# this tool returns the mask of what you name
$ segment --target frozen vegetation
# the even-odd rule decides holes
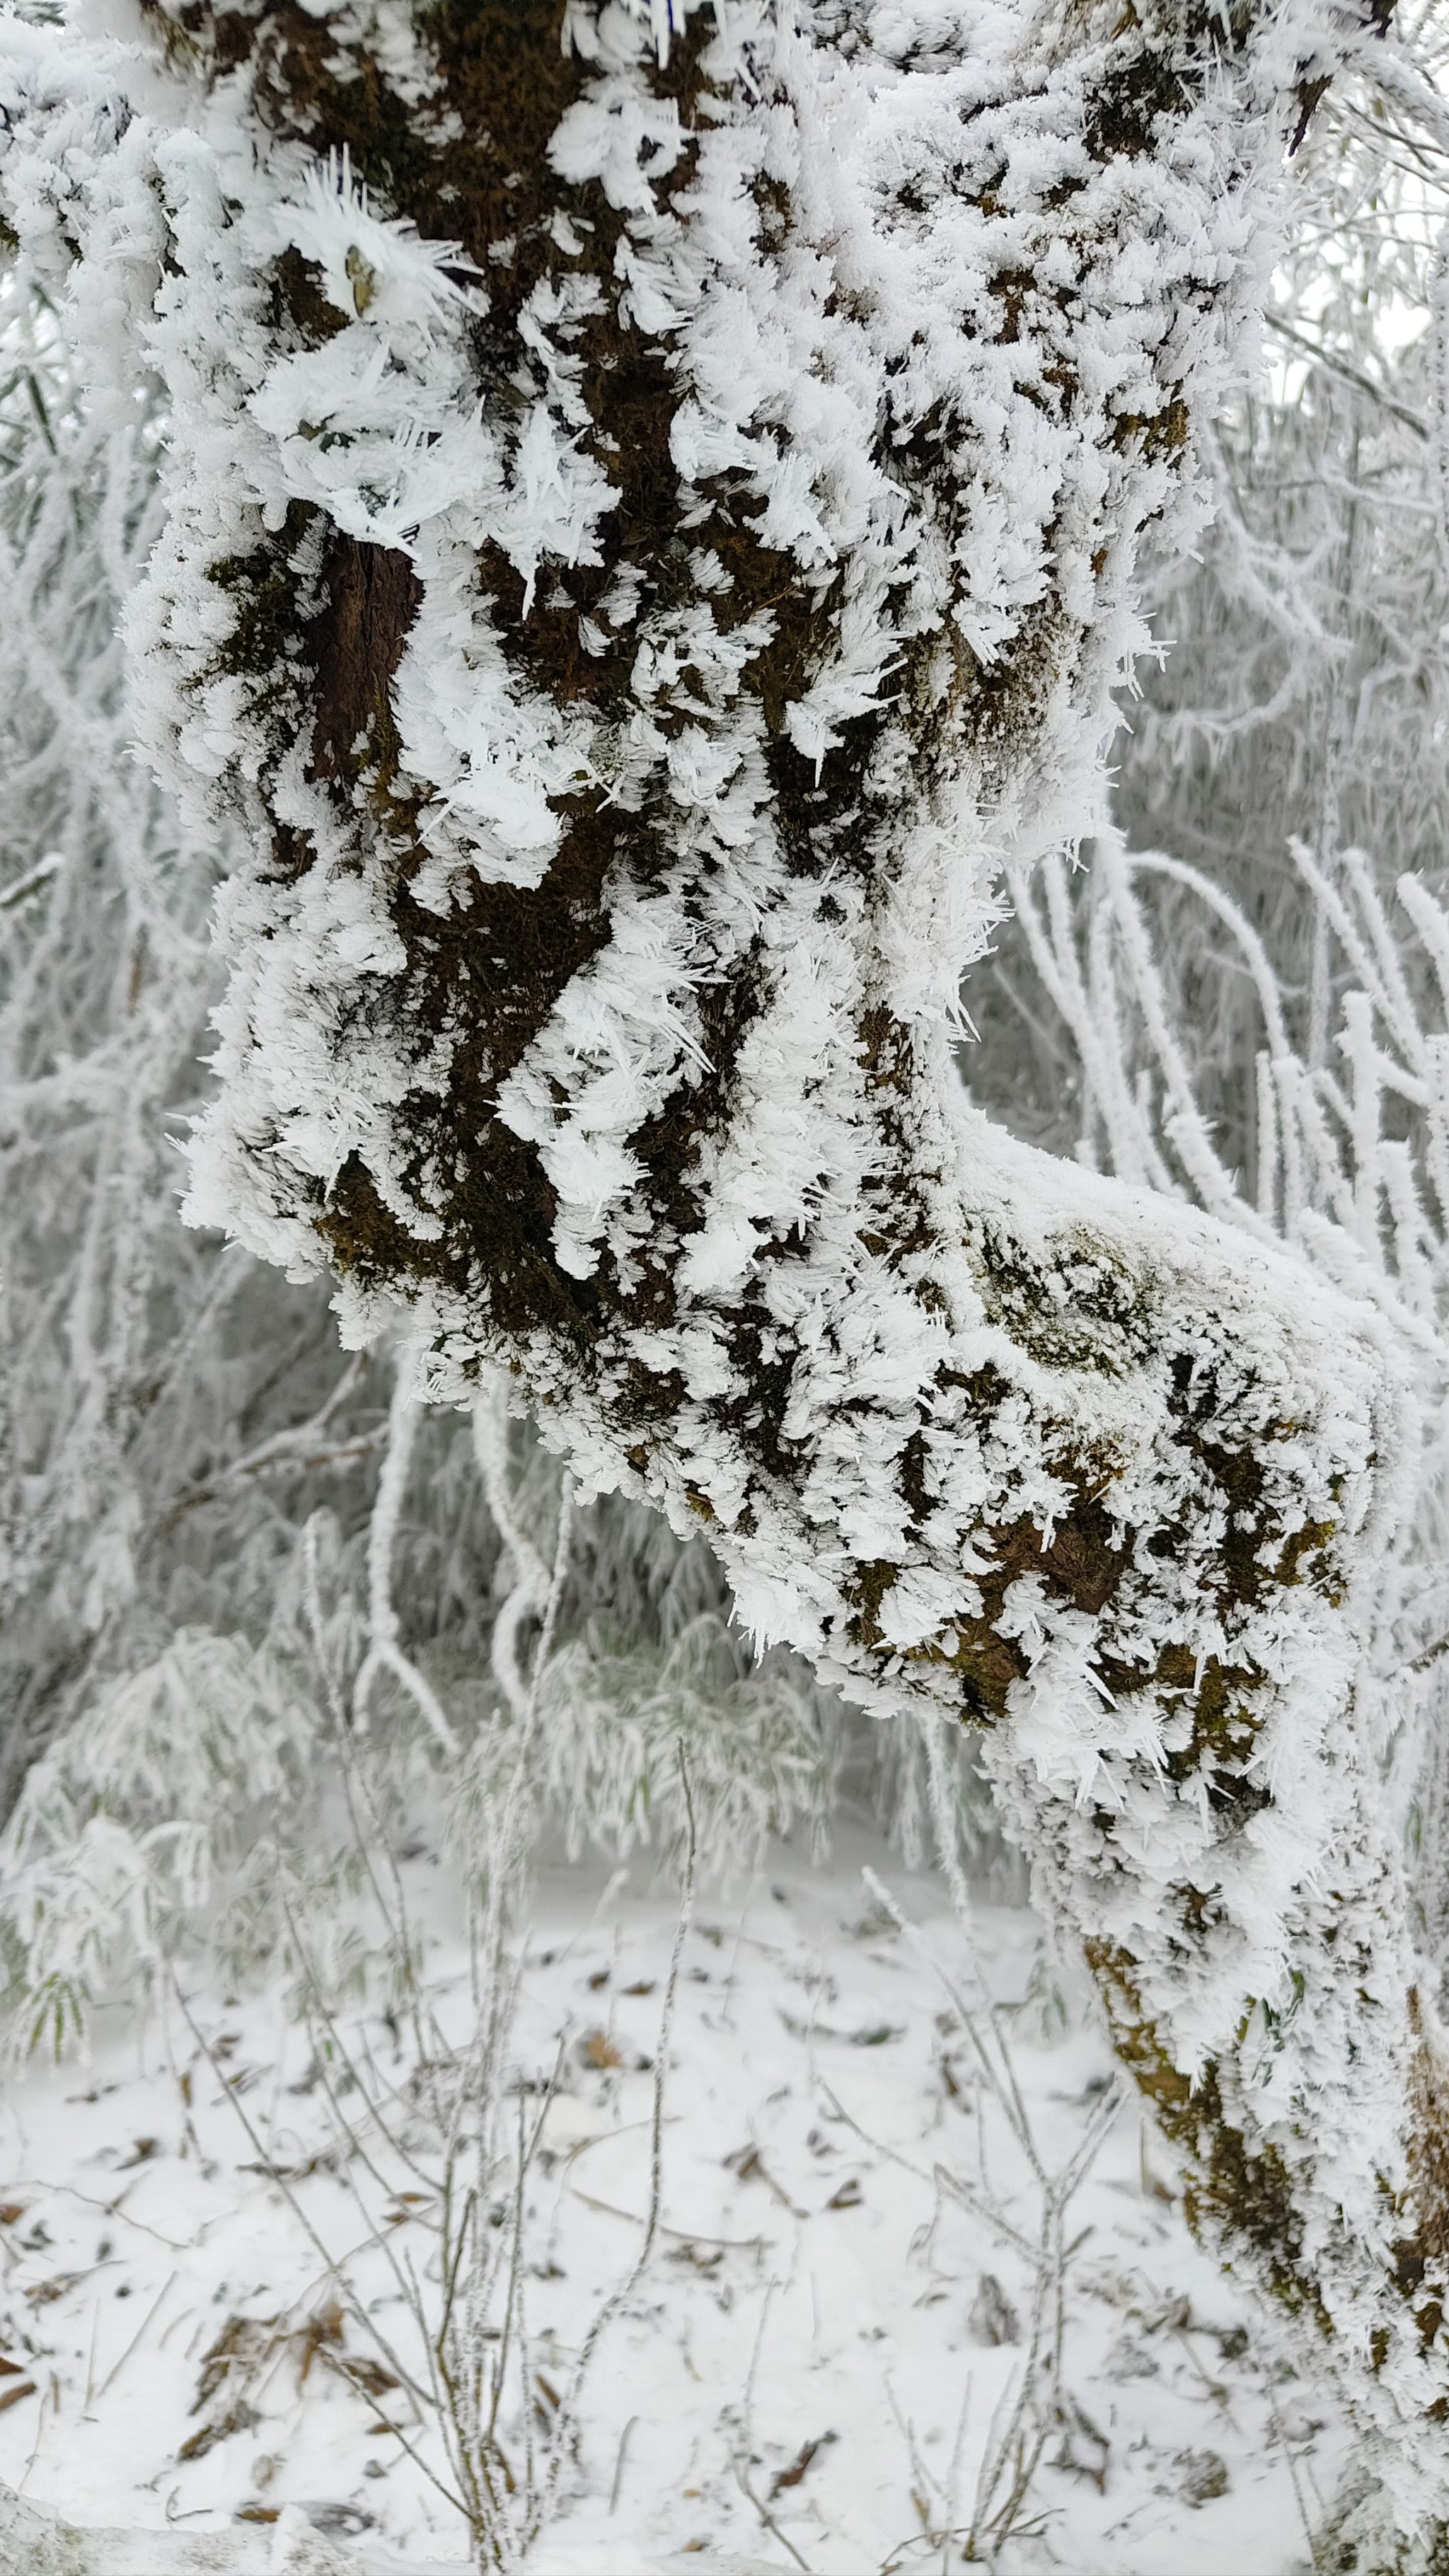
[[[0,1140],[6,1351],[0,1578],[0,1912],[11,2058],[0,2181],[1,2566],[122,2576],[183,2567],[794,2565],[1441,2576],[1449,2560],[1445,1298],[1449,1283],[1449,450],[1439,18],[1287,1],[1230,11],[866,6],[77,5],[1,19]]]

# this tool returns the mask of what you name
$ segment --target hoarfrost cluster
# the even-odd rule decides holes
[[[1383,24],[1293,2],[1233,20],[934,6],[698,11],[669,23],[608,3],[550,11],[111,8],[3,29],[0,186],[22,257],[82,350],[97,424],[164,418],[164,461],[124,619],[137,720],[192,845],[222,848],[218,1084],[194,1143],[190,1214],[303,1282],[339,1273],[344,1340],[359,1356],[404,1327],[403,1396],[356,1435],[387,1456],[367,1555],[365,1633],[328,1648],[299,1573],[288,1648],[360,1723],[381,1675],[451,1754],[457,1699],[402,1639],[391,1562],[412,1438],[406,1389],[485,1412],[502,1365],[585,1494],[662,1505],[679,1540],[705,1531],[746,1624],[883,1717],[981,1728],[981,1766],[1048,1911],[1084,1947],[1123,2058],[1182,2155],[1195,2222],[1322,2346],[1406,2520],[1442,2520],[1444,2078],[1389,1759],[1405,1714],[1384,1642],[1426,1559],[1440,1415],[1445,1043],[1429,974],[1404,967],[1368,862],[1342,859],[1338,809],[1296,865],[1321,955],[1305,1034],[1238,896],[1108,818],[1109,695],[1145,644],[1144,557],[1180,564],[1206,515],[1208,424],[1276,283],[1284,143],[1303,141],[1329,80],[1372,82]],[[603,1697],[634,1731],[622,1771],[589,1779],[600,1637],[581,1635],[526,1688],[495,1625],[495,1697],[549,1723],[568,1831],[633,1829],[619,1777],[663,1768],[661,1711],[719,1646],[709,1596],[657,1682],[615,1651]],[[1208,1086],[1154,956],[1139,889],[1153,871],[1236,939],[1265,1019],[1252,1077],[1252,1202],[1213,1141]],[[1066,1163],[992,1123],[962,1091],[955,1052],[1009,901],[1047,1043],[1081,1082],[1080,1157]],[[781,1665],[731,1828],[828,1803],[819,1708]],[[17,1883],[54,1910],[34,1859],[79,1740],[43,1755],[16,1813]],[[315,1437],[348,1425],[362,1379],[319,1362]],[[1449,950],[1433,899],[1409,877],[1401,901],[1431,967]],[[1443,142],[1423,77],[1402,61],[1386,85]],[[1262,625],[1269,589],[1242,535],[1236,598]],[[1335,953],[1348,960],[1340,1083],[1328,1062]],[[551,1597],[516,1533],[514,1615]],[[1063,858],[1096,834],[1089,900]],[[496,1805],[485,1741],[471,1794]]]

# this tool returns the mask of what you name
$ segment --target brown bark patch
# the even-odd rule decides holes
[[[1182,2195],[1189,2226],[1214,2250],[1224,2241],[1247,2246],[1262,2284],[1291,2314],[1309,2317],[1326,2337],[1333,2329],[1311,2269],[1304,2261],[1302,2226],[1291,2177],[1278,2150],[1268,2143],[1251,2146],[1224,2106],[1220,2067],[1211,2061],[1195,2086],[1176,2066],[1153,2019],[1145,2011],[1137,1981],[1137,1962],[1125,1949],[1103,1938],[1088,1938],[1084,1953],[1106,2008],[1115,2050],[1153,2111],[1166,2139],[1183,2151],[1188,2167]]]
[[[315,715],[311,759],[312,775],[326,781],[349,779],[363,760],[377,763],[386,774],[396,769],[398,743],[390,692],[421,597],[421,587],[408,555],[333,532],[324,578],[324,604],[303,631],[315,675]]]

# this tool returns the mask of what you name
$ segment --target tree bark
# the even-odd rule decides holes
[[[1282,155],[1366,26],[1327,5],[984,9],[824,0],[800,11],[524,0],[224,9],[146,0],[117,52],[12,30],[4,185],[30,255],[66,267],[80,323],[116,298],[172,401],[170,527],[131,625],[153,754],[184,793],[241,803],[256,854],[219,909],[233,976],[192,1210],[294,1268],[333,1267],[349,1335],[410,1303],[432,1393],[456,1401],[502,1359],[585,1479],[645,1494],[719,1550],[746,1618],[873,1709],[973,1725],[1044,1902],[1083,1946],[1124,2062],[1180,2154],[1191,2221],[1331,2366],[1410,2523],[1444,2516],[1446,2172],[1439,2051],[1377,1788],[1378,1722],[1356,1679],[1365,1605],[1394,1504],[1396,1381],[1373,1324],[1279,1251],[1015,1145],[968,1110],[953,1067],[959,980],[990,939],[1003,869],[1092,828],[1112,686],[1141,640],[1131,599],[1142,530],[1194,524],[1193,439],[1270,274]]]

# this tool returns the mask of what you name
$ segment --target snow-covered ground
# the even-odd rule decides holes
[[[934,1881],[908,1879],[883,1845],[845,1834],[824,1870],[777,1846],[750,1887],[701,1894],[685,1947],[665,2096],[663,2224],[651,2267],[602,2340],[585,2392],[577,2465],[535,2565],[558,2576],[713,2553],[835,2576],[947,2564],[975,2524],[983,2557],[982,2463],[1010,2433],[1029,2341],[1033,2267],[999,2222],[1037,2243],[1043,2191],[982,2074],[947,1983],[969,1978],[965,1940]],[[443,2454],[385,2357],[407,2348],[406,2280],[426,2280],[434,2211],[387,2146],[407,2097],[407,2032],[374,2012],[340,2017],[339,2037],[363,2081],[320,2067],[278,1984],[242,1999],[199,1992],[145,2029],[100,2026],[88,2065],[33,2066],[8,2086],[0,2141],[0,2382],[0,2478],[79,2523],[217,2528],[298,2505],[340,2540],[364,2534],[408,2562],[466,2560],[462,2525],[427,2475]],[[1343,2433],[1305,2384],[1259,2359],[1251,2314],[1188,2239],[1163,2155],[1123,2102],[1069,2208],[1062,2407],[1003,2564],[1145,2576],[1276,2576],[1305,2560],[1304,2517],[1331,2488]],[[626,1877],[588,1866],[540,1871],[515,2049],[542,2079],[564,2058],[530,2177],[529,2321],[545,2410],[596,2310],[636,2259],[648,2197],[651,2072],[677,1904],[638,1859]],[[976,1922],[979,1957],[1043,2171],[1066,2167],[1108,2094],[1111,2063],[1085,1997],[1050,1964],[1028,1913],[985,1906]],[[446,1873],[421,1856],[405,1866],[441,2019],[467,2015],[468,1962]],[[943,1969],[891,1923],[859,1872],[876,1868]],[[319,2245],[356,2296],[339,2306]]]

